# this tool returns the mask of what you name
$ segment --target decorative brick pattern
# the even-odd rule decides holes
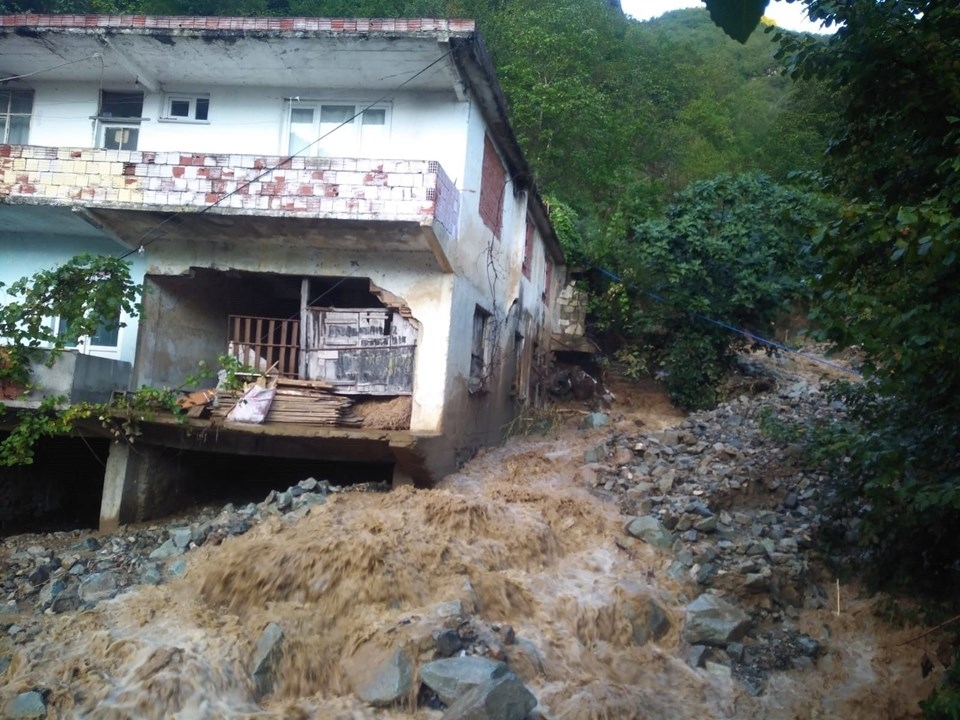
[[[506,177],[504,166],[489,136],[485,134],[484,141],[484,149],[482,161],[481,182],[479,201],[479,213],[486,226],[492,231],[495,237],[500,237],[502,229],[503,206]]]
[[[210,205],[252,214],[305,216],[380,221],[438,222],[455,238],[457,233],[460,193],[437,162],[416,161],[260,156],[244,154],[204,154],[0,145],[0,198],[20,198],[29,202],[48,201],[53,203],[171,211],[198,211]]]
[[[306,17],[284,18],[260,17],[151,16],[133,15],[68,15],[14,14],[0,16],[0,27],[18,27],[70,29],[101,29],[105,28],[122,29],[224,31],[245,31],[289,33],[317,32],[346,34],[375,32],[402,34],[443,33],[475,33],[475,21],[466,19],[444,19],[422,18],[397,19],[345,18],[318,18]]]

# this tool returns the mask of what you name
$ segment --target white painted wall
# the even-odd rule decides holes
[[[145,92],[138,150],[195,152],[202,153],[261,153],[265,155],[282,155],[287,153],[289,98],[299,97],[304,101],[352,103],[361,108],[381,99],[377,106],[388,108],[389,142],[387,152],[366,155],[386,159],[414,159],[438,161],[457,186],[465,171],[464,166],[468,104],[457,102],[453,93],[398,93],[387,99],[373,93],[334,91],[312,88],[199,87],[169,86],[166,94],[209,94],[209,122],[192,122],[165,119],[165,94]],[[43,146],[94,147],[97,142],[93,117],[97,113],[100,88],[96,82],[67,85],[37,82],[35,86],[34,109],[30,132],[30,144]],[[125,92],[144,91],[141,86],[105,88]],[[364,155],[352,152],[349,157]]]

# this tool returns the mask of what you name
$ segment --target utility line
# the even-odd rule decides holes
[[[631,283],[627,283],[623,278],[604,268],[593,267],[592,269],[611,279],[628,287],[652,299],[657,302],[682,311],[695,318],[747,338],[754,342],[788,353],[795,355],[857,377],[861,377],[861,373],[825,359],[811,354],[796,350],[776,341],[736,327],[698,312],[680,308],[663,297],[650,291],[644,290]]]
[[[279,169],[291,160],[309,149],[361,116],[368,110],[392,98],[395,93],[445,59],[451,54],[452,50],[446,52],[421,69],[398,86],[375,100],[364,106],[353,115],[296,152],[284,157],[277,163],[261,172],[242,184],[238,184],[237,188],[225,194],[195,213],[188,213],[194,215],[203,214],[257,181]],[[119,259],[123,260],[136,253],[142,253],[145,248],[154,242],[162,238],[162,234],[149,238],[150,234],[186,212],[181,210],[172,214],[144,232],[138,240],[137,247],[121,255]]]

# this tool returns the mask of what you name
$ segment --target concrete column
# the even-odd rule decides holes
[[[155,446],[132,446],[125,443],[111,445],[105,472],[99,526],[101,532],[110,532],[117,529],[119,525],[142,521],[168,514],[188,504],[189,500],[183,492],[184,480],[175,451]]]

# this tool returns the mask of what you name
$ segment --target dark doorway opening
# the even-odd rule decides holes
[[[77,529],[97,529],[99,522],[105,465],[111,441],[104,439],[74,438],[59,437],[40,440],[36,446],[34,462],[30,465],[0,468],[0,536],[22,533],[41,533]]]
[[[194,502],[203,505],[232,503],[236,505],[262,502],[271,490],[283,491],[303,480],[312,477],[319,481],[326,480],[332,485],[347,486],[361,483],[380,482],[390,483],[393,471],[392,463],[335,462],[310,459],[226,454],[183,450],[179,460],[185,476],[191,479],[187,485]]]

